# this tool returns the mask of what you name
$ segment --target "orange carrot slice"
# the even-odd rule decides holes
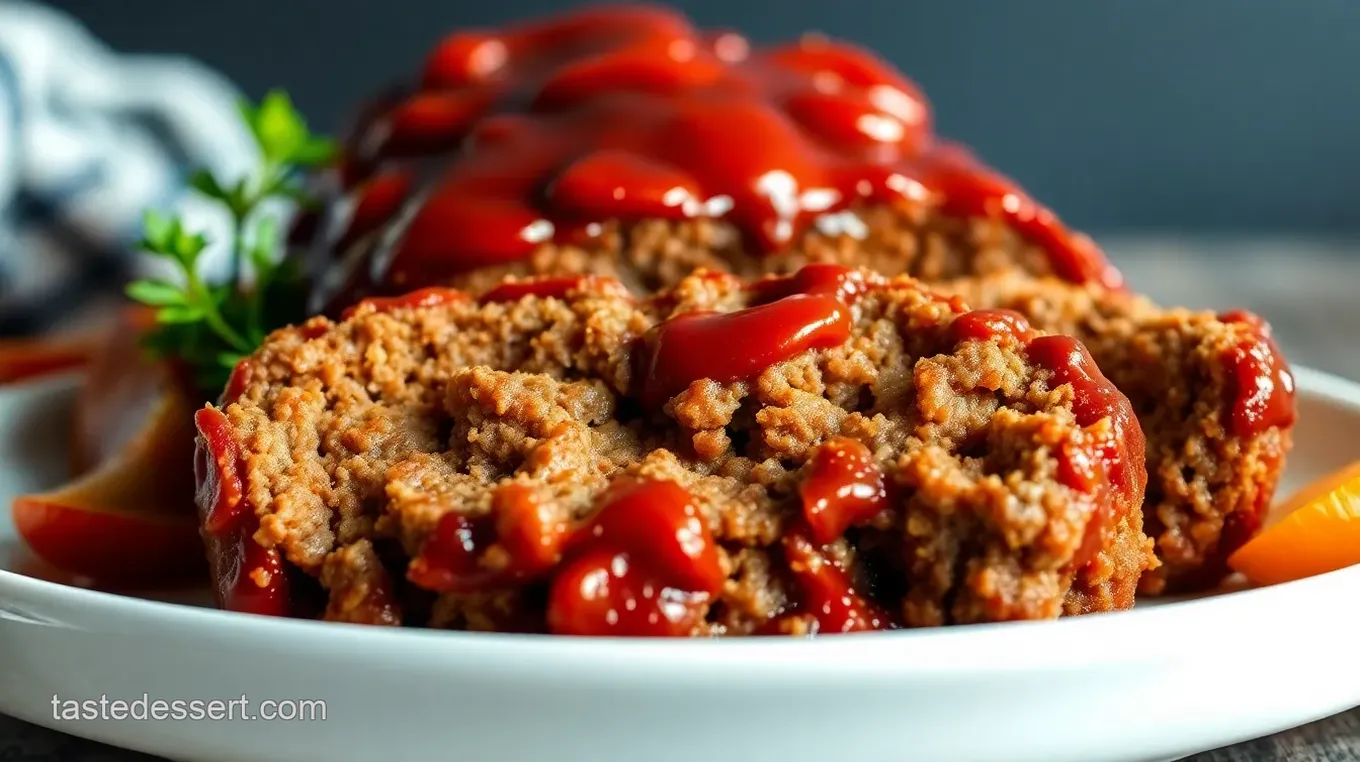
[[[1283,517],[1233,553],[1228,560],[1229,566],[1256,584],[1265,585],[1282,583],[1324,573],[1360,563],[1360,461],[1308,485],[1290,498],[1274,512]]]

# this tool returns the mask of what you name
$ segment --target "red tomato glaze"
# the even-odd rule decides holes
[[[1233,389],[1228,401],[1230,428],[1235,435],[1245,437],[1255,436],[1275,426],[1286,427],[1292,424],[1296,417],[1294,380],[1289,367],[1274,341],[1268,324],[1257,315],[1241,310],[1234,310],[1218,315],[1221,321],[1251,326],[1252,333],[1232,349],[1228,358]]]
[[[221,401],[224,406],[240,399],[248,389],[253,373],[253,362],[248,358],[243,358],[234,367],[221,396]]]
[[[1089,428],[1107,418],[1110,425],[1100,430],[1096,451],[1098,460],[1092,463],[1086,452],[1064,451],[1059,470],[1059,479],[1077,491],[1097,494],[1098,511],[1088,523],[1086,541],[1076,554],[1074,563],[1080,566],[1090,560],[1102,545],[1102,536],[1125,511],[1141,509],[1138,499],[1146,485],[1145,440],[1129,400],[1101,374],[1085,347],[1073,338],[1065,336],[1041,336],[1029,342],[1028,355],[1031,362],[1053,372],[1052,386],[1071,385],[1074,397],[1072,409],[1078,424]],[[1114,500],[1108,501],[1098,496],[1108,487]],[[1110,514],[1110,507],[1119,513]]]
[[[492,512],[485,517],[471,518],[453,511],[444,515],[419,555],[410,564],[406,577],[416,585],[432,591],[463,593],[513,586],[542,577],[560,561],[562,544],[568,539],[570,527],[552,517],[532,490],[522,485],[512,484],[499,488],[493,499]]]
[[[827,544],[844,534],[849,527],[869,520],[886,507],[888,495],[884,475],[875,462],[868,447],[858,441],[844,437],[833,437],[820,446],[813,457],[806,477],[799,487],[803,505],[803,513],[812,539],[821,544]]]
[[[459,32],[445,39],[429,57],[418,89],[373,115],[348,147],[343,164],[351,202],[335,204],[335,215],[356,208],[337,240],[348,241],[383,218],[401,219],[400,234],[358,265],[380,289],[419,287],[470,269],[524,258],[546,241],[574,242],[599,233],[595,224],[608,220],[721,218],[735,225],[758,251],[781,251],[820,217],[863,203],[913,202],[937,207],[949,215],[998,217],[1045,251],[1056,275],[1074,281],[1121,286],[1121,277],[1088,238],[1070,230],[1013,182],[983,165],[966,150],[932,135],[930,108],[916,84],[868,51],[816,36],[769,48],[753,48],[735,33],[704,33],[674,11],[644,5],[588,9],[505,29]],[[412,166],[431,180],[414,194],[406,180]]]
[[[536,296],[542,298],[563,298],[571,291],[578,288],[585,280],[585,276],[568,276],[564,277],[539,279],[504,283],[490,290],[479,299],[480,304],[494,303],[515,302],[529,296]]]
[[[716,546],[688,492],[674,482],[625,479],[615,483],[600,498],[602,505],[592,517],[574,526],[554,519],[528,487],[512,484],[498,490],[491,514],[476,519],[455,513],[446,514],[408,570],[407,578],[419,587],[442,593],[465,593],[518,586],[545,579],[549,581],[548,630],[560,634],[588,635],[687,636],[698,625],[727,578]]]
[[[201,513],[205,539],[215,574],[215,596],[220,606],[228,610],[266,615],[285,616],[291,613],[288,583],[281,555],[277,548],[266,548],[255,541],[253,536],[258,529],[258,521],[244,492],[241,457],[227,415],[214,408],[203,408],[195,414],[198,437],[195,465],[197,488],[196,502]]]
[[[1018,313],[1009,310],[989,309],[966,312],[951,322],[948,329],[946,340],[951,346],[970,340],[988,341],[998,337],[1006,337],[1025,344],[1034,338],[1035,334],[1025,318]]]
[[[782,545],[788,569],[797,589],[798,598],[791,608],[766,624],[762,632],[777,633],[782,631],[782,620],[810,617],[814,624],[811,634],[833,634],[893,629],[897,626],[886,612],[858,592],[848,574],[827,557],[802,529],[796,529],[785,536]]]
[[[1073,411],[1079,425],[1089,427],[1106,418],[1111,420],[1109,432],[1100,443],[1099,452],[1111,486],[1130,503],[1144,485],[1145,441],[1127,398],[1101,374],[1086,348],[1075,339],[1065,336],[1042,336],[1029,342],[1028,353],[1031,362],[1054,372],[1053,385],[1071,385],[1074,394]]]
[[[565,563],[553,579],[548,600],[548,628],[557,635],[684,636],[703,620],[708,605],[721,590],[726,578],[717,547],[688,492],[671,481],[627,481],[616,483],[605,496],[603,506],[588,524],[577,531]]]
[[[764,304],[797,294],[821,295],[835,298],[847,304],[852,304],[872,287],[883,284],[884,280],[880,275],[840,265],[825,263],[812,263],[804,266],[791,275],[768,277],[752,282],[747,288],[752,294],[752,304]]]
[[[850,339],[851,323],[849,308],[835,297],[796,294],[770,303],[731,313],[685,313],[666,320],[652,329],[643,340],[637,355],[637,373],[640,399],[646,407],[657,409],[696,380],[709,379],[722,383],[751,379],[768,367],[808,350],[836,347]]]
[[[460,290],[438,287],[431,287],[417,290],[398,296],[369,298],[346,310],[342,316],[342,320],[348,320],[363,306],[380,313],[392,312],[401,309],[419,309],[435,307],[468,300],[468,295]]]
[[[596,276],[563,276],[559,277],[541,277],[511,282],[505,282],[484,294],[478,301],[483,304],[515,302],[529,296],[548,298],[564,299],[573,291],[592,284],[619,295],[629,295],[621,283],[615,279]]]

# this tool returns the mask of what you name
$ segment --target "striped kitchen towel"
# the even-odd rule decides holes
[[[238,91],[217,74],[192,61],[179,58],[115,54],[72,19],[48,7],[27,2],[0,0],[0,336],[33,335],[55,327],[89,303],[115,295],[127,278],[157,266],[132,251],[147,207],[179,211],[188,223],[223,241],[229,228],[219,209],[186,191],[185,179],[192,169],[202,167],[221,177],[241,176],[257,163],[256,148],[237,111]]]

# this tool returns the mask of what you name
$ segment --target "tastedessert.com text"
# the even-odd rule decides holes
[[[129,721],[324,721],[327,717],[326,701],[314,699],[269,699],[256,701],[245,695],[228,699],[162,699],[143,694],[135,697],[113,697],[102,695],[98,698],[80,699],[53,695],[51,699],[52,716],[55,721],[92,721],[96,720]]]

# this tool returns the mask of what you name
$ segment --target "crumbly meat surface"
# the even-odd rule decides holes
[[[906,203],[855,209],[864,226],[860,236],[825,234],[814,229],[785,253],[754,255],[731,227],[705,220],[677,224],[651,220],[625,228],[609,226],[590,248],[547,244],[528,260],[456,276],[451,283],[478,292],[508,277],[573,273],[602,273],[617,277],[637,294],[669,287],[699,266],[749,276],[791,272],[809,262],[832,262],[870,268],[890,276],[909,274],[941,292],[961,295],[972,308],[1013,308],[1044,331],[1074,335],[1087,344],[1104,373],[1132,400],[1149,443],[1146,468],[1150,476],[1145,522],[1163,565],[1143,582],[1144,594],[1206,589],[1223,579],[1227,554],[1251,537],[1271,500],[1291,442],[1291,428],[1285,424],[1243,436],[1228,430],[1221,414],[1230,395],[1226,358],[1251,329],[1208,313],[1159,306],[1140,296],[1055,279],[1045,253],[996,219],[950,217],[922,204]]]
[[[973,303],[1018,310],[1045,329],[1080,337],[1104,372],[1132,401],[1147,439],[1148,481],[1145,509],[1145,530],[1155,539],[1162,566],[1145,577],[1141,590],[1151,594],[1199,589],[1217,584],[1226,573],[1226,557],[1250,537],[1268,508],[1291,443],[1291,427],[1275,425],[1251,434],[1234,433],[1228,413],[1240,392],[1230,362],[1242,346],[1259,346],[1264,339],[1249,322],[1225,320],[1212,312],[1162,308],[1144,297],[1015,273],[957,280],[949,288]]]
[[[752,294],[733,278],[698,272],[652,299],[636,300],[609,279],[588,279],[561,298],[531,296],[505,304],[456,299],[425,306],[360,306],[340,323],[321,318],[278,332],[249,360],[247,379],[222,409],[240,459],[240,482],[259,529],[245,540],[280,551],[287,564],[320,584],[328,620],[483,630],[543,630],[545,587],[555,571],[492,589],[434,593],[410,582],[411,568],[448,515],[495,519],[510,493],[531,496],[539,522],[567,525],[590,521],[611,485],[628,478],[675,482],[687,491],[718,548],[725,581],[688,635],[744,635],[759,631],[808,632],[808,618],[786,617],[804,595],[783,545],[804,521],[803,490],[818,452],[835,436],[864,444],[888,486],[887,508],[817,550],[898,625],[915,626],[1042,618],[1129,607],[1143,570],[1156,565],[1138,508],[1145,476],[1137,469],[1130,492],[1069,486],[1064,463],[1096,461],[1108,421],[1077,425],[1073,386],[1056,384],[1052,371],[1031,363],[1021,342],[1009,336],[958,342],[945,336],[964,308],[904,277],[870,290],[851,307],[850,339],[837,347],[805,350],[739,381],[695,380],[654,411],[637,404],[635,363],[640,337],[669,316],[699,311],[731,312],[747,306]],[[496,566],[494,543],[477,563]]]

